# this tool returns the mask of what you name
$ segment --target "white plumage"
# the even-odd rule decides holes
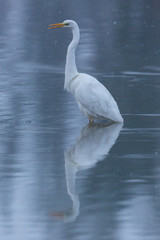
[[[63,23],[51,24],[49,28],[67,27],[71,29],[73,34],[73,38],[69,46],[67,51],[65,71],[65,82],[64,87],[67,91],[72,93],[75,97],[77,103],[80,109],[89,119],[90,123],[96,119],[101,118],[108,119],[114,122],[123,122],[123,119],[120,113],[116,102],[108,90],[95,78],[87,74],[83,73],[79,73],[77,70],[75,58],[75,53],[77,46],[79,42],[80,36],[79,28],[76,22],[72,20],[65,20]]]

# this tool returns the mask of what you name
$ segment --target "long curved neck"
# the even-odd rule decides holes
[[[69,92],[69,87],[70,83],[72,80],[78,73],[76,65],[75,57],[75,53],[77,46],[79,42],[80,36],[79,28],[78,25],[75,25],[73,29],[72,27],[73,38],[69,46],[68,47],[66,59],[65,72],[65,81],[64,88],[68,90]]]

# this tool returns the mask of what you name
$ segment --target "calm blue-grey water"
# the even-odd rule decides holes
[[[48,1],[40,1],[2,0],[0,10],[0,240],[49,240],[53,239],[66,240],[159,240],[160,236],[160,105],[160,13],[160,4],[159,0],[117,1],[102,0]],[[116,124],[106,127],[99,125],[88,126],[88,119],[80,113],[73,97],[63,90],[65,58],[67,47],[72,37],[69,29],[61,29],[47,30],[48,24],[61,22],[67,19],[77,20],[81,30],[81,41],[77,51],[77,63],[79,71],[88,73],[94,76],[108,88],[118,103],[119,107],[124,118],[124,125]]]

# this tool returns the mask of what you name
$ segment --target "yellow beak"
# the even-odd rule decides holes
[[[50,24],[48,29],[59,28],[65,26],[65,24],[63,23],[57,23],[55,24]]]

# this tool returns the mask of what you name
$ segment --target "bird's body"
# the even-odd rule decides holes
[[[89,118],[93,119],[104,118],[112,120],[114,122],[122,122],[122,119],[120,114],[118,108],[117,104],[110,93],[98,80],[91,76],[87,74],[83,73],[79,73],[71,83],[69,91],[74,95],[77,103],[81,111]]]
[[[90,122],[96,119],[101,118],[108,119],[114,122],[123,122],[123,119],[120,113],[116,102],[108,90],[95,78],[90,75],[83,73],[79,73],[77,70],[75,58],[75,53],[80,37],[79,27],[78,27],[77,23],[71,20],[67,20],[60,24],[51,24],[50,28],[63,27],[70,27],[73,34],[73,38],[69,46],[67,51],[65,71],[65,79],[64,88],[75,96],[76,101],[81,111],[88,117]]]

